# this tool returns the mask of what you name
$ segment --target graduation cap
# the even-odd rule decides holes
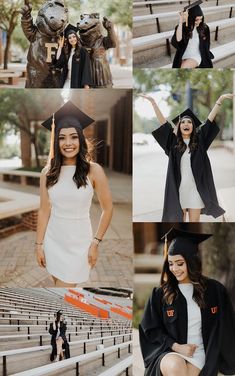
[[[184,8],[184,13],[187,9],[188,11],[189,19],[190,19],[192,23],[196,17],[200,16],[204,16],[201,8],[200,5],[203,1],[202,0],[198,0],[189,5],[185,7]]]
[[[164,252],[164,256],[166,259],[167,255],[179,255],[177,254],[192,256],[196,255],[198,251],[198,247],[200,243],[206,240],[212,236],[212,234],[199,233],[195,233],[186,231],[172,227],[161,239],[165,239]],[[167,241],[171,241],[169,248],[167,249]]]
[[[200,126],[202,123],[192,111],[188,108],[172,120],[172,122],[176,125],[183,119],[181,118],[187,117],[188,119],[188,117],[192,119],[194,123],[196,128]]]
[[[41,124],[48,130],[51,131],[51,141],[50,146],[49,161],[54,157],[54,150],[55,128],[57,131],[63,128],[73,127],[77,128],[84,129],[94,122],[94,119],[91,118],[83,112],[76,106],[70,101],[68,101],[57,111]]]
[[[184,12],[188,10],[190,13],[196,11],[194,10],[198,11],[199,8],[201,11],[202,12],[201,8],[200,8],[200,4],[204,3],[203,2],[202,0],[198,0],[189,5],[184,7]]]
[[[66,37],[67,39],[69,35],[72,34],[76,34],[78,30],[79,29],[75,26],[71,24],[68,24],[65,29],[64,32],[65,39]]]

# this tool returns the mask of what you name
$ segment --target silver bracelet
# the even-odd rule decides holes
[[[99,243],[103,240],[96,237],[94,237],[93,242],[98,245],[99,245]]]

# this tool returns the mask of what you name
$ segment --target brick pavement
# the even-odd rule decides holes
[[[90,280],[82,286],[132,287],[133,267],[132,261],[133,257],[132,231],[131,220],[131,205],[127,203],[114,205],[114,213],[112,221],[104,240],[100,246],[100,254],[96,268],[92,270]],[[53,282],[45,270],[38,267],[35,259],[34,250],[35,233],[31,231],[23,231],[10,236],[0,241],[0,253],[1,257],[0,270],[0,287],[53,287]],[[91,213],[93,229],[98,224],[100,210],[97,204],[93,202]]]
[[[111,224],[106,232],[104,241],[100,244],[100,254],[96,268],[92,270],[90,280],[84,285],[88,286],[127,287],[132,287],[133,259],[132,228],[132,191],[131,176],[114,172],[108,169],[104,169],[108,177],[114,204],[114,212]],[[45,270],[38,267],[34,255],[34,249],[35,233],[31,231],[19,232],[0,241],[0,286],[5,287],[53,287],[53,282]],[[16,190],[33,194],[39,194],[39,187],[26,186],[22,186],[18,184],[6,183],[1,180],[0,185],[3,188]],[[98,223],[100,212],[100,207],[95,196],[93,202],[91,209],[92,228],[95,229]]]

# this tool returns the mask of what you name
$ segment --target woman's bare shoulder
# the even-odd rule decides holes
[[[104,174],[104,171],[102,166],[97,163],[93,162],[90,162],[90,174],[93,175],[97,175],[95,176],[102,174]]]

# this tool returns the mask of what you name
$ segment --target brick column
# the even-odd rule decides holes
[[[26,213],[22,214],[22,224],[27,228],[33,231],[36,231],[37,227],[38,211],[33,211]]]

